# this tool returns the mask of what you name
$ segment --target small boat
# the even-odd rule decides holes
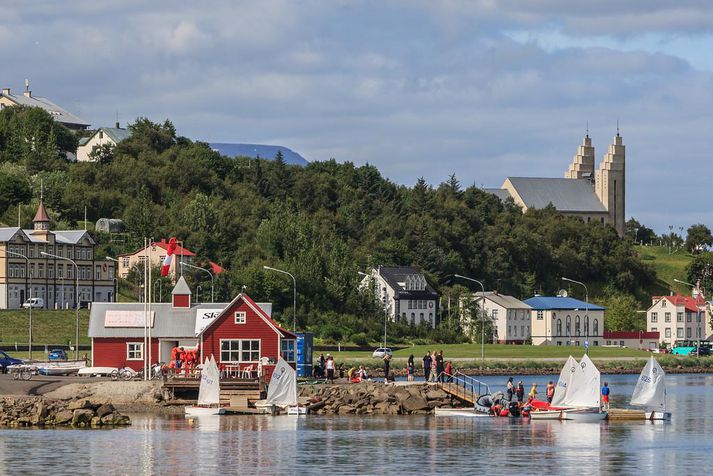
[[[470,418],[477,417],[490,417],[489,413],[485,413],[475,408],[441,408],[435,407],[434,412],[435,416],[462,417]]]
[[[267,393],[266,404],[284,408],[286,408],[288,415],[307,415],[307,408],[298,406],[297,379],[295,370],[283,359],[279,356],[277,364],[272,374]]]
[[[210,358],[206,358],[201,374],[201,379],[197,404],[185,407],[185,416],[218,415],[224,413],[224,409],[220,408],[219,404],[220,400],[220,394],[219,371],[212,354]]]
[[[106,376],[110,375],[113,371],[118,371],[118,368],[114,367],[87,367],[79,369],[78,374],[80,376]]]
[[[86,368],[86,361],[82,360],[78,360],[74,361],[60,361],[34,362],[33,364],[37,369],[37,373],[41,375],[52,376],[63,376],[77,374],[81,369]]]
[[[640,406],[645,408],[645,418],[648,420],[670,420],[672,416],[671,412],[666,412],[666,400],[665,373],[660,365],[652,355],[650,359],[642,370],[631,398],[630,405]]]

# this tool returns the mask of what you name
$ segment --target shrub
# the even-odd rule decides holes
[[[369,342],[367,335],[363,332],[359,332],[361,333],[356,333],[352,335],[351,336],[351,340],[355,345],[362,346],[366,346],[370,343]]]

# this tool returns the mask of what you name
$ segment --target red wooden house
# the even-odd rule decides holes
[[[261,368],[268,381],[280,355],[295,368],[297,355],[295,351],[296,335],[282,328],[246,294],[241,293],[214,319],[203,329],[199,336],[202,361],[212,354],[220,367],[225,368],[229,367],[242,369],[251,368],[256,371],[261,360],[266,363]]]

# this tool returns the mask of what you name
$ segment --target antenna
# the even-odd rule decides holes
[[[41,179],[41,193],[40,200],[42,203],[43,199],[43,179]]]
[[[25,81],[25,90],[26,92],[29,91],[30,82],[29,79],[26,78]]]
[[[586,135],[587,139],[589,137],[588,132],[588,119],[586,122]]]
[[[18,203],[18,228],[21,228],[21,205],[22,204]]]
[[[620,132],[619,127],[619,121],[617,118],[617,135],[618,137]]]

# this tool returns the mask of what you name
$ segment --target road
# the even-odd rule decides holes
[[[60,387],[72,383],[88,383],[96,381],[108,380],[94,377],[64,376],[50,376],[34,375],[30,381],[14,380],[10,374],[0,374],[0,396],[9,395],[43,395]]]

